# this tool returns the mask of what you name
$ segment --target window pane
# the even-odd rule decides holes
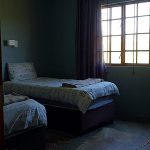
[[[112,5],[109,9],[105,8],[101,10],[102,14],[102,40],[104,53],[104,59],[106,63],[116,64],[120,64],[125,61],[126,64],[149,64],[150,50],[150,2],[148,1],[146,2],[142,1],[138,1],[135,3],[131,3],[127,5],[114,6]],[[120,57],[123,56],[123,58]]]
[[[149,62],[149,52],[138,52],[137,55],[137,63],[141,63],[148,64]]]
[[[150,3],[150,2],[147,2],[143,3],[139,3],[138,6],[138,16],[143,15],[149,15],[150,11],[149,13]]]
[[[112,33],[110,34],[115,35],[120,35],[121,33],[121,20],[114,20],[116,21],[112,21],[112,24],[111,29]]]
[[[106,20],[110,19],[109,15],[110,13],[110,9],[108,8],[104,8],[106,9],[102,9],[102,20]]]
[[[134,52],[125,52],[125,63],[133,63],[133,60],[135,64],[136,62],[136,52],[132,53]],[[133,54],[134,54],[134,55],[133,56]]]
[[[138,37],[138,50],[149,50],[149,34],[139,34]]]
[[[110,52],[104,52],[104,59],[105,63],[109,63],[109,60],[110,56],[109,58]]]
[[[138,17],[138,33],[142,33],[149,32],[149,17],[147,16],[145,17]]]
[[[109,21],[103,21],[102,24],[102,34],[103,36],[108,35],[109,35]]]
[[[137,10],[136,12],[137,8],[137,5],[135,4],[129,4],[131,5],[126,5],[126,17],[131,17],[136,16],[137,12],[136,14]]]
[[[111,51],[121,51],[121,36],[112,36],[111,41]]]
[[[125,23],[125,32],[126,34],[135,33],[136,29],[136,21],[137,23],[136,18],[126,18]]]
[[[112,10],[112,19],[121,18],[121,7],[113,7]]]
[[[126,35],[125,38],[125,50],[133,50],[134,49],[135,51],[136,47],[136,36],[132,35]]]
[[[109,51],[109,37],[103,37],[103,50],[105,51]]]
[[[111,55],[111,63],[113,63],[120,64],[121,62],[121,52],[112,52]]]

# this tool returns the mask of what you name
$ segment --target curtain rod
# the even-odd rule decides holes
[[[102,2],[102,6],[116,5],[120,4],[129,3],[135,3],[138,2],[136,3],[141,2],[149,2],[149,0],[129,0],[125,1],[113,2],[112,3],[110,2],[109,4],[108,0],[106,1],[103,3]]]

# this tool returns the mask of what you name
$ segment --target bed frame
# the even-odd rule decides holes
[[[46,142],[45,137],[46,127],[35,127],[37,128],[27,129],[23,130],[19,132],[17,132],[8,136],[5,136],[5,149],[8,150],[44,150],[45,148],[45,140]]]
[[[57,106],[45,105],[47,111],[48,125],[49,128],[52,128],[66,131],[70,133],[77,134],[81,134],[88,130],[98,126],[101,124],[107,123],[113,121],[115,116],[114,109],[114,101],[111,102],[100,107],[88,110],[85,114],[78,110],[68,109],[70,108],[65,108]]]

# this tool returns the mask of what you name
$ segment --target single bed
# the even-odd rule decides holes
[[[98,124],[112,120],[113,120],[114,116],[114,106],[113,95],[120,94],[117,87],[113,82],[104,81],[101,79],[91,79],[91,78],[84,80],[65,79],[61,79],[42,77],[37,77],[34,67],[32,63],[22,63],[16,64],[12,63],[8,65],[10,79],[11,81],[4,82],[4,92],[7,93],[14,92],[22,95],[26,95],[35,99],[41,103],[45,105],[47,111],[48,119],[48,125],[52,127],[56,127],[67,130],[78,132],[83,132],[88,129],[98,125]],[[90,121],[92,122],[87,122]]]
[[[44,137],[45,137],[44,133],[47,125],[47,119],[45,107],[39,103],[32,99],[29,99],[25,96],[18,96],[10,94],[6,95],[4,95],[4,121],[5,145],[6,149],[16,149],[20,150],[31,149],[35,149],[44,150],[44,145],[45,141]]]

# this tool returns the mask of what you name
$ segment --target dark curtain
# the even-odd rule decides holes
[[[101,4],[100,0],[77,0],[77,11],[76,38],[76,63],[77,79],[94,78],[105,78],[105,65],[103,59],[102,45],[101,34],[101,22],[100,24],[101,16]]]

